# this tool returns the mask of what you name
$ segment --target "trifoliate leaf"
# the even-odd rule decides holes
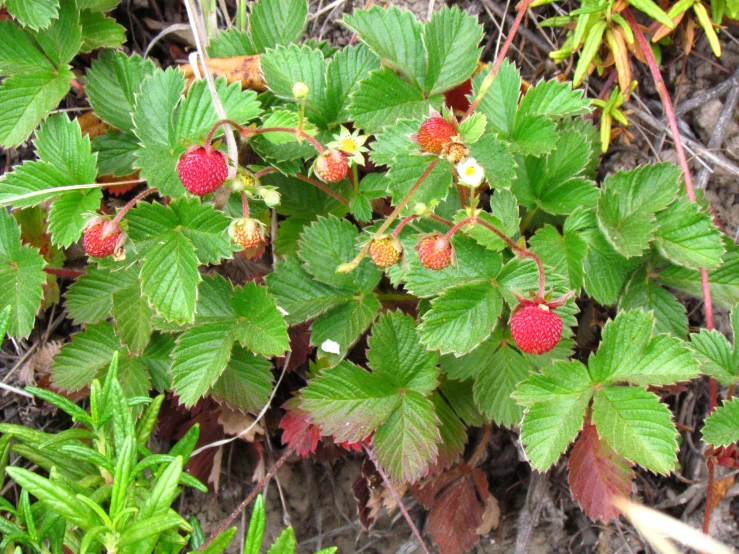
[[[82,10],[80,13],[80,23],[82,27],[82,33],[81,37],[82,43],[80,53],[88,53],[101,48],[119,48],[126,42],[126,29],[117,23],[113,18],[107,17],[102,13],[89,10]]]
[[[397,158],[385,176],[390,182],[388,188],[391,195],[393,204],[397,205],[409,192],[427,170],[432,162],[433,158],[409,154],[401,154]],[[431,171],[421,185],[408,202],[409,210],[417,203],[423,203],[427,204],[434,200],[441,200],[445,199],[453,182],[453,170],[449,163],[440,161]]]
[[[619,301],[619,310],[629,310],[643,308],[648,311],[653,311],[656,321],[656,330],[660,333],[670,333],[679,338],[684,339],[688,331],[688,320],[685,306],[672,294],[654,281],[645,266],[634,273],[627,284]]]
[[[478,141],[485,131],[487,124],[487,117],[482,113],[476,112],[462,121],[459,130],[460,136],[465,144],[470,145]]]
[[[63,390],[77,390],[91,383],[101,369],[106,369],[110,363],[114,353],[123,351],[120,342],[116,336],[112,324],[105,322],[94,325],[88,325],[83,332],[74,334],[70,343],[65,344],[55,358],[51,369],[52,381],[54,385]]]
[[[219,402],[224,402],[233,408],[244,411],[257,412],[262,409],[269,398],[272,388],[273,377],[271,372],[272,364],[265,358],[254,354],[248,350],[237,345],[233,349],[230,359],[224,371],[218,379],[210,392],[211,396]]]
[[[721,233],[715,226],[710,215],[700,211],[699,205],[685,198],[680,198],[663,211],[657,213],[656,218],[655,244],[659,252],[669,260],[677,264],[694,269],[706,268],[714,269],[721,264],[721,257],[725,251],[722,244]]]
[[[635,310],[628,312],[622,312],[613,320],[607,322],[602,331],[602,341],[596,354],[592,355],[589,360],[589,369],[595,383],[612,382],[626,377],[643,354],[651,339],[654,326],[654,319],[652,314],[639,310]]]
[[[86,75],[86,85],[85,89],[88,95],[90,104],[98,117],[107,123],[123,131],[131,131],[133,127],[132,115],[136,105],[136,96],[139,92],[143,79],[154,73],[156,68],[152,60],[145,60],[136,53],[130,57],[121,52],[105,50],[93,62]],[[170,106],[163,106],[165,110]]]
[[[308,4],[306,0],[259,0],[252,5],[251,14],[249,21],[252,39],[257,53],[263,53],[269,48],[273,48],[279,45],[287,45],[297,41],[302,35],[308,11]]]
[[[492,84],[479,103],[478,111],[486,115],[488,129],[497,133],[503,138],[511,139],[513,132],[520,93],[521,81],[519,72],[515,65],[507,60],[504,60],[495,76]],[[483,81],[488,73],[487,72],[476,75],[473,79],[473,94],[478,95]]]
[[[231,303],[238,318],[234,333],[235,338],[245,347],[259,354],[266,356],[280,356],[289,348],[289,341],[287,333],[287,326],[277,308],[274,297],[263,287],[251,282],[235,289]]]
[[[412,84],[403,80],[393,71],[389,67],[378,70],[372,71],[369,76],[361,81],[352,96],[348,111],[356,126],[368,133],[373,134],[378,133],[385,126],[394,125],[398,119],[420,119],[427,115],[431,106],[437,108],[442,104],[443,96],[437,95],[426,98],[423,93]]]
[[[20,230],[14,217],[4,208],[0,213],[0,306],[11,306],[11,313],[7,328],[8,335],[12,337],[23,338],[29,335],[34,326],[36,313],[43,297],[43,285],[47,278],[43,270],[46,264],[38,249],[22,245]]]
[[[92,151],[97,154],[98,170],[99,175],[110,175],[118,177],[131,175],[135,172],[134,165],[136,161],[136,153],[140,147],[137,137],[131,133],[109,130],[103,135],[96,137],[92,140]]]
[[[167,392],[171,391],[171,382],[172,378],[170,370],[172,363],[172,359],[171,355],[174,349],[175,345],[174,339],[168,334],[154,332],[151,337],[150,341],[143,353],[138,358],[150,374],[153,387],[160,392]]]
[[[355,46],[347,46],[333,56],[327,64],[327,81],[326,102],[324,112],[329,125],[333,125],[346,122],[350,120],[348,109],[351,99],[351,95],[358,89],[359,83],[369,75],[371,71],[381,69],[381,60],[363,44]]]
[[[327,357],[331,365],[335,365],[344,358],[350,349],[376,318],[381,306],[374,293],[352,298],[348,298],[341,304],[329,310],[314,322],[311,326],[311,344],[319,348],[319,355]]]
[[[544,116],[522,115],[520,114],[516,116],[515,125],[513,129],[511,151],[516,154],[520,154],[530,156],[539,156],[550,153],[556,149],[558,145],[557,139],[556,126],[551,120]]]
[[[423,26],[423,42],[428,53],[428,58],[425,89],[429,95],[442,93],[464,82],[473,74],[482,50],[478,46],[483,37],[484,32],[476,17],[467,14],[455,6],[451,9],[445,5],[441,10],[434,12],[431,17]]]
[[[628,460],[656,473],[666,474],[674,469],[677,458],[678,445],[676,440],[677,434],[669,408],[660,402],[657,396],[640,387],[606,387],[595,392],[594,397],[592,420],[601,436],[621,455]]]
[[[388,10],[374,5],[368,10],[356,10],[353,14],[344,16],[344,23],[359,35],[360,39],[391,68],[397,70],[413,84],[412,88],[420,93],[426,81],[426,53],[422,36],[423,28],[412,12],[391,5]]]
[[[578,361],[558,361],[543,370],[541,374],[531,374],[528,379],[519,384],[514,396],[517,401],[527,406],[521,426],[521,439],[524,445],[527,458],[532,466],[540,471],[545,471],[556,462],[583,426],[583,415],[593,395],[592,384],[587,368]]]
[[[140,283],[137,279],[133,284],[113,293],[112,315],[115,320],[116,334],[132,353],[139,354],[147,347],[152,330],[152,312],[147,298],[143,296]]]
[[[716,330],[701,329],[699,333],[690,334],[690,347],[693,351],[696,358],[701,364],[701,371],[713,377],[723,384],[729,386],[739,382],[739,366],[736,362],[731,345],[725,336]]]
[[[253,48],[249,34],[234,27],[229,29],[223,29],[219,31],[217,36],[211,39],[207,51],[209,57],[216,58],[223,58],[253,55],[259,53]]]
[[[724,402],[716,411],[707,418],[702,433],[703,440],[707,443],[716,446],[728,446],[739,441],[739,399],[733,398],[732,400]]]
[[[86,274],[77,278],[67,292],[65,305],[70,316],[76,325],[96,323],[103,319],[108,317],[113,306],[113,295],[120,291],[129,287],[137,282],[138,273],[135,267],[129,270],[113,272],[107,269],[101,269],[94,266],[88,266]]]
[[[401,155],[405,155],[418,150],[418,146],[410,137],[419,130],[420,122],[406,119],[400,119],[392,125],[385,127],[381,133],[377,134],[376,141],[371,144],[371,152],[369,155],[370,159],[377,165],[387,165],[392,167],[397,157]]]
[[[466,429],[464,424],[444,397],[436,391],[431,397],[433,408],[440,422],[439,430],[441,441],[438,445],[438,456],[436,462],[436,466],[442,470],[452,467],[459,459],[464,452],[467,436]]]
[[[573,90],[571,82],[561,83],[555,79],[547,81],[541,81],[527,90],[520,103],[519,114],[538,115],[544,115],[556,119],[587,114],[591,111],[589,98],[584,97],[582,89]]]
[[[530,366],[521,354],[504,341],[491,357],[486,361],[485,366],[477,375],[473,388],[474,400],[480,411],[498,425],[511,427],[520,423],[523,415],[523,409],[511,398],[511,394],[516,390],[516,386],[527,378]]]

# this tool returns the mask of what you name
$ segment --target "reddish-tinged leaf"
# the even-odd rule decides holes
[[[427,527],[428,532],[442,554],[463,554],[471,549],[478,541],[479,537],[477,530],[483,522],[484,508],[476,496],[474,483],[467,476],[456,480],[442,491],[436,499],[430,512]]]
[[[321,437],[321,431],[320,427],[313,425],[311,415],[299,409],[300,399],[296,397],[283,404],[283,408],[287,410],[280,423],[280,428],[283,430],[282,439],[283,444],[296,447],[296,453],[305,458],[310,454],[315,452],[319,441]]]
[[[294,371],[300,367],[308,358],[314,349],[310,344],[310,338],[311,334],[310,327],[311,321],[292,326],[288,330],[290,345],[290,359],[287,368],[288,373]],[[277,365],[280,369],[284,366],[285,357],[277,357]]]
[[[577,500],[588,517],[594,521],[600,519],[606,522],[619,517],[619,512],[612,502],[616,498],[627,498],[632,490],[632,482],[635,476],[630,464],[609,446],[604,439],[600,438],[594,424],[587,423],[573,448],[569,462],[569,483],[573,497]]]
[[[365,530],[369,530],[374,524],[380,511],[383,506],[389,515],[398,507],[393,494],[386,486],[372,461],[368,458],[363,461],[361,476],[354,481],[352,488],[357,502],[359,519]],[[407,491],[409,485],[402,483],[397,483],[393,485],[399,498],[403,497]]]

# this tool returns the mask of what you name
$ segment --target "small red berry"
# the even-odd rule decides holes
[[[441,116],[435,116],[426,120],[421,126],[416,137],[418,143],[424,151],[436,154],[441,154],[445,146],[452,141],[453,138],[457,136],[457,132],[452,125]]]
[[[261,222],[251,218],[234,219],[229,228],[229,233],[234,242],[240,246],[245,250],[251,250],[263,245],[266,241],[264,226]]]
[[[85,232],[83,242],[86,253],[91,257],[102,258],[113,256],[117,259],[123,259],[123,245],[126,237],[120,225],[114,221],[101,218],[95,218],[89,223]]]
[[[528,301],[522,301],[515,310],[511,320],[511,334],[518,347],[525,353],[538,355],[551,351],[558,343],[562,334],[563,323],[560,317],[547,304]]]
[[[331,149],[323,152],[316,160],[314,166],[314,171],[317,177],[323,181],[329,183],[335,183],[341,181],[347,177],[349,168],[346,155],[339,150]]]
[[[432,233],[422,238],[416,247],[418,251],[420,261],[424,267],[434,270],[442,270],[449,266],[453,256],[453,251],[451,243],[448,238],[440,233]]]
[[[178,176],[186,189],[191,193],[198,196],[204,196],[220,188],[228,176],[228,167],[226,156],[220,151],[208,145],[191,147],[180,157],[177,167]]]
[[[385,269],[393,266],[399,261],[402,251],[402,246],[399,240],[395,237],[388,235],[381,235],[372,239],[369,249],[369,255],[378,268]]]

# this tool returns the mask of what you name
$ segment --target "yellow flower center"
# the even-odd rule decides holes
[[[339,149],[347,153],[353,154],[357,152],[357,143],[351,138],[344,138],[339,141]]]
[[[466,168],[465,172],[467,176],[471,176],[475,175],[476,171],[474,167],[475,166],[471,166],[467,168]]]

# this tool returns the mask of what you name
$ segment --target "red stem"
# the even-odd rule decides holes
[[[243,210],[243,218],[249,218],[250,213],[248,199],[246,193],[243,191],[241,191],[241,195]]]
[[[270,469],[264,477],[246,498],[212,534],[208,538],[206,542],[202,544],[198,551],[201,552],[206,548],[230,525],[251,502],[263,488],[268,480],[271,479],[288,458],[291,456],[308,432],[307,427]]]
[[[116,215],[113,220],[115,223],[119,223],[125,214],[132,208],[142,199],[151,194],[157,191],[157,188],[149,188],[143,191],[137,195],[126,204]]]
[[[461,120],[467,119],[476,109],[493,80],[506,56],[509,49],[514,39],[525,14],[533,0],[524,0],[509,31],[508,35],[495,61],[492,69],[483,83],[480,90],[481,94],[476,97]]]
[[[272,167],[268,167],[266,168],[261,170],[254,174],[255,179],[259,179],[265,175],[277,172],[279,171],[276,168]]]
[[[70,277],[74,278],[79,277],[86,274],[86,272],[77,270],[67,269],[60,269],[45,267],[44,272],[48,274],[63,277]]]
[[[402,229],[409,223],[414,219],[418,217],[416,214],[408,216],[407,217],[401,220],[401,221],[393,232],[392,235],[394,237],[398,237]]]
[[[463,220],[450,229],[445,236],[450,239],[460,228],[468,224],[479,224],[493,232],[510,247],[514,250],[519,257],[532,259],[536,263],[539,279],[539,285],[537,299],[543,299],[545,292],[545,277],[543,265],[538,255],[520,246],[501,231],[491,224],[479,218],[471,217]]]
[[[434,214],[430,214],[428,217],[431,219],[441,223],[450,227],[453,227],[454,224],[450,221],[446,219]]]
[[[305,182],[310,183],[331,196],[346,206],[349,206],[349,202],[342,197],[334,191],[329,188],[325,185],[315,180],[301,174],[296,174],[295,177]]]
[[[206,138],[206,145],[210,145],[213,137],[218,128],[224,125],[231,125],[240,133],[243,138],[247,138],[254,135],[262,134],[272,132],[282,132],[294,134],[299,137],[307,140],[312,143],[319,153],[323,153],[325,148],[315,139],[300,129],[283,127],[276,127],[256,129],[247,128],[231,120],[224,119],[218,121],[211,129]]]
[[[691,201],[695,201],[695,193],[686,155],[682,143],[676,118],[670,97],[651,49],[638,24],[628,8],[623,12],[644,54],[657,89],[660,96],[672,135],[678,160],[682,171],[688,197]],[[711,294],[707,270],[702,267],[700,271],[706,319],[706,326],[707,330],[713,330],[714,326]],[[709,475],[703,531],[707,534],[709,529],[712,498],[712,490],[714,478],[713,463],[707,460]],[[717,384],[713,377],[710,377],[709,386],[709,413],[715,409],[717,402]]]
[[[415,525],[393,485],[385,473],[381,468],[378,463],[375,462],[375,466],[378,473],[379,473],[397,505],[403,515],[425,554],[430,554],[419,531]],[[364,449],[371,460],[373,457],[371,452],[367,446],[363,444]]]
[[[224,119],[217,121],[211,129],[209,133],[206,138],[206,145],[211,145],[212,139],[214,135],[218,128],[225,125],[231,125],[241,133],[247,129],[232,120]]]

